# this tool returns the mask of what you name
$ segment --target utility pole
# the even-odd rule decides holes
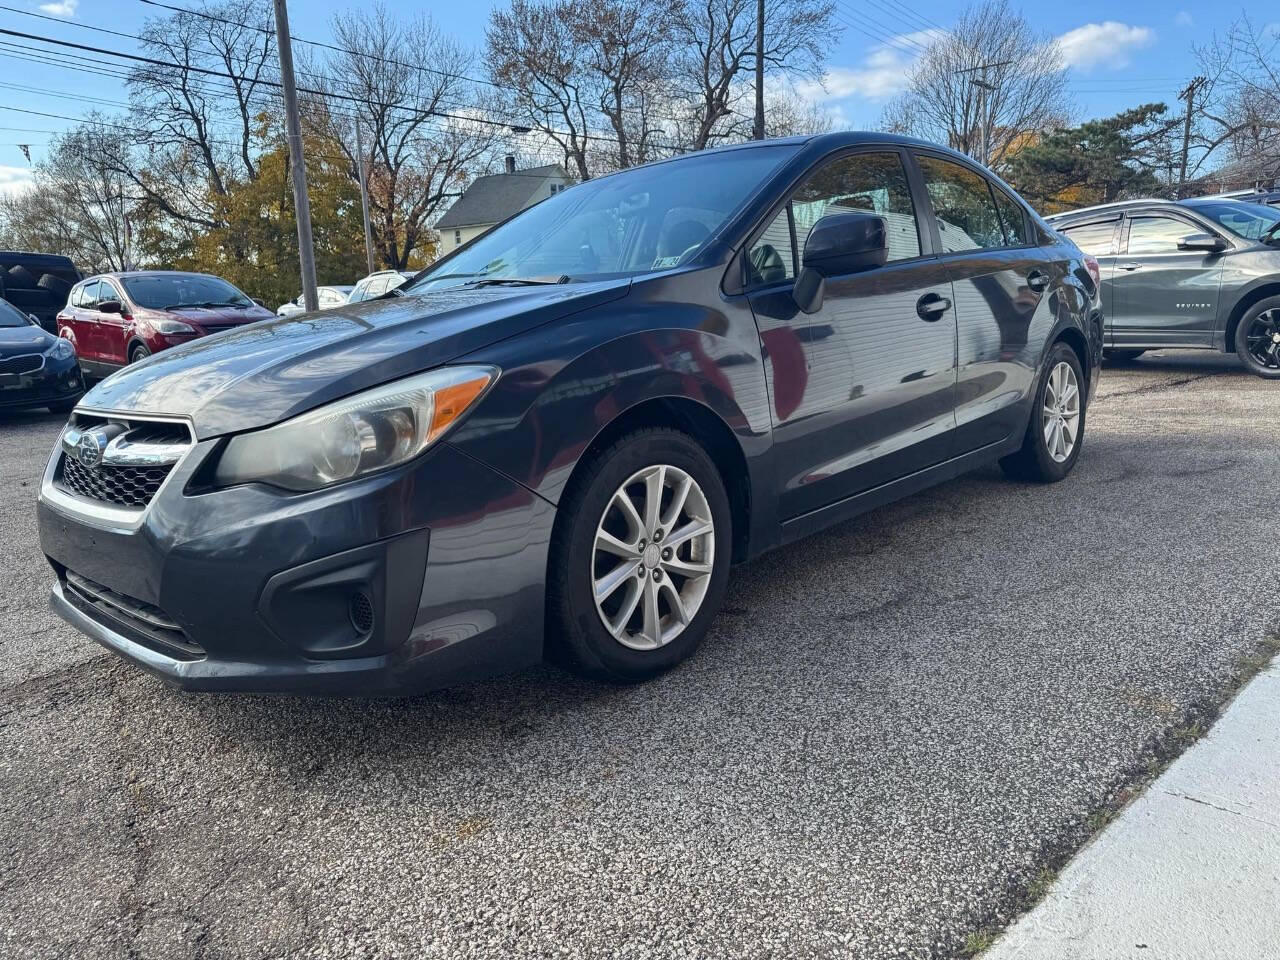
[[[978,159],[984,166],[990,163],[991,110],[989,94],[994,93],[998,87],[987,80],[987,69],[1009,65],[1012,61],[1001,61],[999,62],[985,62],[980,65],[955,71],[962,74],[981,72],[981,79],[970,79],[970,84],[978,89],[977,117],[979,125]]]
[[[753,137],[757,140],[763,140],[765,136],[764,91],[764,58],[765,0],[757,0],[756,51],[755,74],[755,115]]]
[[[309,313],[318,310],[318,301],[312,232],[303,146],[295,80],[286,0],[273,0],[281,73],[281,84],[286,115],[288,141],[296,215],[304,306]]]
[[[363,151],[360,119],[355,120],[356,134],[356,144],[358,168],[358,177],[361,195],[364,234],[368,273],[375,272],[375,265],[370,220],[366,162]]]
[[[1193,115],[1195,94],[1201,85],[1207,82],[1207,78],[1203,76],[1197,76],[1191,80],[1185,89],[1178,94],[1179,99],[1185,99],[1186,105],[1179,177],[1176,195],[1178,199],[1182,198],[1186,181],[1189,156],[1189,145]]]

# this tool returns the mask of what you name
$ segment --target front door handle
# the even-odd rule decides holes
[[[1042,292],[1049,286],[1050,278],[1046,273],[1038,270],[1034,270],[1027,276],[1027,286],[1033,291],[1038,292]]]
[[[928,293],[918,299],[916,307],[918,317],[927,322],[937,322],[952,306],[950,299],[945,298],[935,293]]]
[[[1143,265],[1140,263],[1126,263],[1118,265],[1118,269],[1128,272],[1132,272],[1141,269]]]

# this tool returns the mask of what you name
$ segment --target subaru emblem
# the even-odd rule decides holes
[[[106,445],[107,439],[103,434],[97,431],[87,431],[81,435],[76,450],[77,458],[82,465],[89,468],[97,468],[101,462],[103,449]]]

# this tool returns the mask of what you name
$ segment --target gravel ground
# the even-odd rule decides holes
[[[45,612],[48,572],[35,541],[36,481],[60,422],[44,415],[0,420],[0,957],[623,957],[954,957],[975,929],[1004,922],[1045,865],[1055,866],[1088,835],[1090,818],[1135,776],[1170,729],[1223,700],[1241,656],[1278,624],[1274,490],[1280,485],[1280,385],[1248,377],[1230,357],[1168,352],[1107,372],[1074,477],[1052,488],[1015,485],[988,469],[766,556],[736,571],[724,613],[696,660],[649,686],[611,690],[548,669],[408,701],[349,701],[180,694],[109,656]]]

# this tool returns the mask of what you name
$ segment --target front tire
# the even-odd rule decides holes
[[[1259,302],[1249,309],[1237,324],[1235,339],[1236,352],[1248,370],[1258,376],[1268,379],[1280,379],[1280,297],[1270,297]]]
[[[696,650],[722,602],[728,578],[732,540],[732,516],[723,480],[709,456],[691,437],[672,429],[652,428],[629,433],[592,458],[560,504],[561,515],[553,536],[548,575],[548,638],[576,670],[614,683],[645,681],[683,661]]]
[[[129,357],[130,364],[135,364],[151,356],[151,352],[144,344],[137,344],[130,350]]]
[[[1085,381],[1076,352],[1066,343],[1058,342],[1051,349],[1035,395],[1035,401],[1021,450],[999,461],[1006,474],[1015,479],[1046,483],[1060,481],[1070,473],[1079,457],[1083,442],[1086,414]]]

